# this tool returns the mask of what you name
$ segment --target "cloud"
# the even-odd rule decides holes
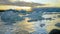
[[[41,6],[46,4],[44,4],[34,3],[22,1],[11,2],[8,0],[3,1],[5,0],[1,0],[0,3],[1,4],[6,5],[10,5],[21,6],[31,6],[29,7],[36,6]]]

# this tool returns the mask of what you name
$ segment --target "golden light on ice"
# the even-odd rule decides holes
[[[33,27],[34,27],[33,23],[28,22],[28,20],[31,20],[28,18],[24,18],[26,19],[21,22],[17,23],[18,25],[16,26],[22,27],[19,29],[24,30],[25,30],[29,32],[33,32],[34,31]]]
[[[30,7],[19,7],[15,9],[18,10],[22,10],[22,9],[27,11],[31,11],[32,8]]]
[[[60,23],[60,18],[55,18],[55,20],[47,21],[47,24],[49,24],[46,28],[46,29],[49,33],[52,29],[59,29],[60,31],[60,28],[59,28],[54,25],[58,23],[59,21]],[[56,17],[58,15],[60,15],[60,14],[52,14],[50,15],[52,16],[48,15],[53,18],[54,15]],[[46,17],[47,17],[47,16],[46,15]]]
[[[0,5],[0,10],[4,10],[11,9],[22,10],[31,11],[31,9],[33,8],[29,7],[18,6],[6,5]]]

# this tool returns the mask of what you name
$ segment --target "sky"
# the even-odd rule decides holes
[[[6,1],[10,2],[14,2],[14,3],[18,1],[30,2],[38,3],[47,4],[60,4],[60,0],[0,0],[0,4],[2,2],[8,2]]]
[[[15,3],[20,1],[21,3],[21,1],[28,2],[38,3],[42,4],[46,4],[48,6],[59,7],[60,7],[60,0],[0,0],[0,3]],[[18,6],[20,4],[19,2]]]
[[[42,4],[47,3],[59,4],[60,2],[60,0],[12,0],[14,1],[12,2],[16,1],[20,1],[31,2],[40,3],[44,3]],[[9,0],[11,1],[13,1],[11,0]]]
[[[43,4],[48,4],[47,7],[48,5],[53,6],[60,7],[60,0],[8,0],[11,2],[22,1],[27,2],[31,2]]]

